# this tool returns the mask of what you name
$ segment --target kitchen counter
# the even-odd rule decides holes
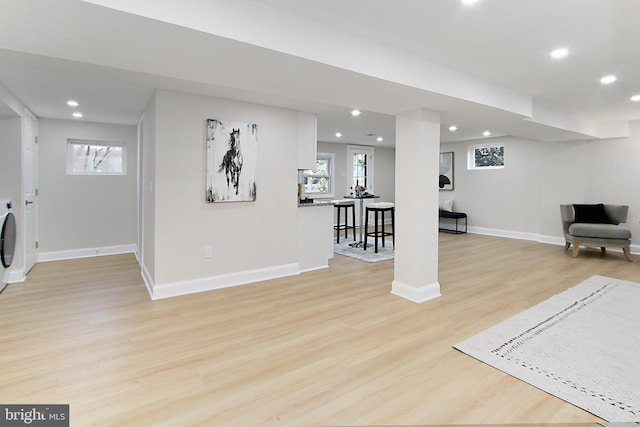
[[[328,200],[314,200],[313,203],[298,203],[298,207],[306,208],[309,207],[330,206],[334,205],[333,204],[332,201]]]

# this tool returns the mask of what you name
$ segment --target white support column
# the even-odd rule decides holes
[[[423,108],[396,115],[395,196],[395,240],[396,244],[394,276],[391,293],[417,303],[424,302],[441,296],[438,279],[438,187],[440,140],[440,114]]]

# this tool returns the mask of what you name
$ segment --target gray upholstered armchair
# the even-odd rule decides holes
[[[631,232],[628,228],[618,225],[627,221],[628,205],[592,204],[594,205],[576,204],[574,205],[561,205],[561,216],[566,243],[565,250],[569,249],[570,245],[573,244],[573,258],[578,255],[580,245],[600,247],[604,254],[607,247],[621,247],[628,261],[632,261],[630,254]]]

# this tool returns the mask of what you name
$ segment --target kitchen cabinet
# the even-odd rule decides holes
[[[334,218],[333,211],[334,209],[332,204],[328,203],[323,204],[315,203],[316,204],[301,205],[298,209],[298,265],[301,272],[328,267],[328,260],[334,258],[333,243],[333,222]]]
[[[299,111],[298,114],[298,169],[315,169],[317,152],[317,115],[312,113]]]

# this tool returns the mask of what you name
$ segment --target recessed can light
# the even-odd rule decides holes
[[[457,131],[458,128],[456,127],[458,126],[452,125],[448,128],[449,130],[449,131],[453,132]]]
[[[487,130],[483,132],[483,136],[485,136],[486,137],[491,135],[491,132]]]
[[[335,137],[339,138],[343,137],[342,136],[341,132],[336,132],[335,135]]]
[[[79,106],[79,103],[77,101],[73,100],[68,100],[66,103],[67,105],[71,107],[75,107]]]
[[[361,115],[361,111],[357,109],[355,109],[351,111],[352,116],[358,117],[357,116]]]
[[[380,136],[376,138],[377,142],[383,142],[384,140],[384,138]]]
[[[461,0],[462,4],[469,5],[471,5],[476,3],[480,0]]]
[[[630,97],[630,99],[631,101],[636,102],[640,101],[640,94],[637,94]]]
[[[557,48],[550,53],[550,56],[555,59],[559,59],[563,58],[567,56],[569,52],[567,48]]]
[[[78,118],[82,118],[83,116],[84,115],[80,112],[74,112],[72,115],[73,117]]]
[[[614,75],[606,75],[600,79],[600,82],[603,84],[610,84],[616,81],[617,79],[618,78]]]

